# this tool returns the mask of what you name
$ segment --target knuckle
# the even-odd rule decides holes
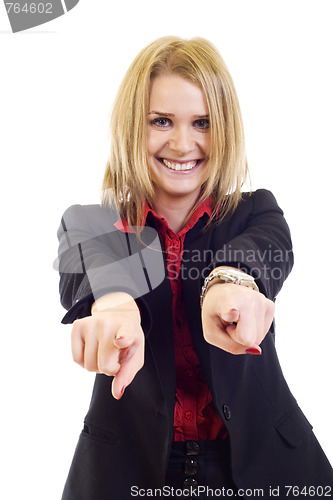
[[[104,374],[110,376],[116,375],[120,367],[118,360],[114,359],[111,355],[110,357],[110,352],[107,353],[103,352],[99,353],[98,364],[98,370],[99,372]]]
[[[75,362],[79,362],[81,360],[83,352],[83,347],[81,342],[79,346],[77,343],[75,345],[72,341],[71,351],[72,353],[72,357]]]
[[[83,318],[79,319],[77,319],[73,321],[73,328],[78,327],[78,324],[79,326],[82,322],[82,320]]]
[[[85,361],[84,366],[85,369],[90,372],[96,372],[98,371],[97,367],[95,363],[92,363],[88,361]]]
[[[81,356],[80,357],[77,353],[73,352],[72,354],[72,358],[74,362],[82,367],[84,367],[84,363]]]
[[[99,364],[98,371],[108,376],[115,376],[118,371],[119,367],[117,368],[113,366],[111,366],[107,364],[101,363],[103,364]]]
[[[72,347],[72,357],[73,361],[81,366],[84,366],[83,353],[83,346],[80,346],[80,348],[74,347]]]

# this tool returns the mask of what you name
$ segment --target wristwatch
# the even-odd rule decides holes
[[[255,282],[254,278],[250,275],[242,271],[234,269],[228,268],[221,268],[213,271],[205,278],[201,293],[200,302],[202,308],[204,298],[208,290],[213,284],[218,282],[235,284],[245,286],[251,288],[255,291],[259,292],[259,289]]]

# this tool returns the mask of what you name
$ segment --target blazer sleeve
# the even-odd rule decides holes
[[[290,231],[283,213],[271,191],[260,189],[251,194],[247,194],[234,215],[231,218],[229,226],[230,239],[222,244],[216,252],[217,257],[213,263],[212,268],[223,265],[227,265],[240,268],[254,277],[262,293],[273,301],[276,297],[293,266],[293,252]]]
[[[137,239],[136,234],[129,234],[118,230],[114,225],[117,219],[116,214],[109,209],[95,205],[86,206],[74,205],[65,211],[57,234],[59,239],[58,262],[58,268],[60,276],[59,290],[61,303],[68,311],[61,322],[70,323],[77,319],[90,315],[93,302],[106,293],[123,291],[128,293],[137,300],[140,308],[145,308],[145,301],[140,299],[147,293],[160,284],[164,277],[164,265],[157,232],[153,228],[145,227],[141,231],[142,243]]]

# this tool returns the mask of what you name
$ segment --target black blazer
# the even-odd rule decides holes
[[[171,310],[172,292],[153,218],[148,217],[139,242],[135,235],[115,230],[116,212],[95,205],[87,206],[75,205],[65,212],[58,232],[59,242],[60,295],[62,303],[68,311],[63,320],[66,324],[89,314],[94,300],[105,293],[116,290],[130,292],[141,309],[142,326],[146,336],[145,364],[118,402],[110,394],[111,379],[97,374],[89,410],[86,416],[63,495],[63,500],[115,500],[131,498],[131,486],[162,489],[173,435],[173,420],[175,389],[175,370]],[[264,498],[271,498],[270,490],[279,487],[280,498],[289,498],[287,487],[331,487],[333,483],[332,469],[312,432],[312,428],[290,391],[281,371],[274,344],[274,323],[262,344],[262,356],[234,356],[208,344],[203,337],[201,324],[200,295],[203,280],[214,267],[223,264],[241,268],[255,277],[261,292],[274,301],[293,265],[292,246],[288,226],[274,197],[269,191],[259,190],[251,195],[246,193],[234,214],[205,231],[208,216],[204,215],[186,235],[181,271],[184,301],[187,309],[193,342],[217,410],[228,431],[230,440],[233,480],[238,488],[263,489]]]

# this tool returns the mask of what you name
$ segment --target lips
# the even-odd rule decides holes
[[[180,163],[162,158],[158,160],[160,161],[168,168],[175,171],[188,171],[193,169],[202,160],[193,160],[186,162],[182,162]]]

